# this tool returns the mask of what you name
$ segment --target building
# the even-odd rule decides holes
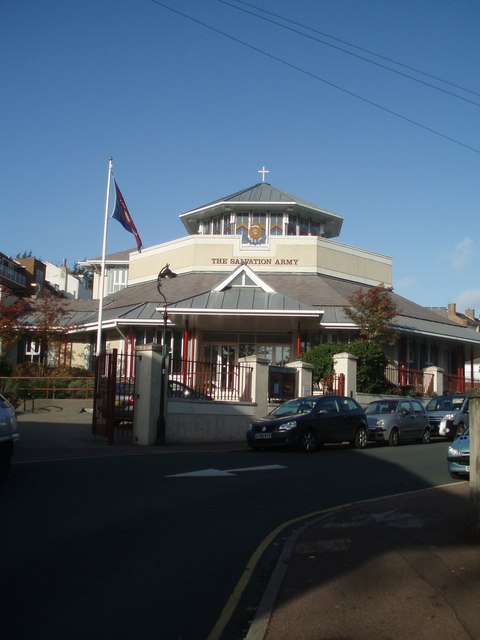
[[[282,364],[296,360],[311,347],[324,342],[347,343],[358,336],[357,329],[342,311],[350,296],[360,289],[383,284],[389,288],[392,284],[392,261],[390,257],[338,242],[343,220],[341,216],[263,182],[181,214],[187,235],[171,242],[108,257],[104,276],[110,284],[103,305],[102,339],[105,350],[117,349],[129,356],[137,345],[166,340],[175,359],[207,360],[226,367],[246,355],[261,355],[272,364]],[[419,370],[429,366],[440,366],[450,375],[463,378],[465,363],[473,363],[480,355],[480,335],[472,323],[462,324],[392,293],[400,313],[391,326],[400,338],[387,354],[392,365]],[[76,325],[75,336],[94,348],[99,308],[86,305],[79,307],[72,302],[72,315],[69,322]],[[81,263],[95,270],[94,293],[99,291],[99,259]],[[158,276],[167,264],[176,278],[167,279]]]
[[[67,298],[74,299],[88,299],[92,298],[92,291],[88,288],[88,283],[83,277],[79,277],[72,274],[67,267],[65,261],[63,265],[59,266],[46,261],[46,279],[50,284],[53,287]]]

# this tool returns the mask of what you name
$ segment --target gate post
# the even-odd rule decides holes
[[[480,390],[476,388],[468,391],[470,417],[469,421],[470,443],[470,515],[473,535],[476,541],[480,541]]]
[[[313,374],[314,366],[308,363],[301,361],[295,361],[286,364],[285,367],[296,369],[296,396],[307,396],[312,394],[313,382]]]
[[[135,347],[135,353],[137,357],[136,366],[135,393],[135,403],[133,429],[133,443],[141,445],[155,445],[157,437],[157,425],[159,413],[159,390],[161,393],[162,369],[162,345],[156,344],[148,344]]]
[[[346,353],[340,353],[333,356],[335,374],[339,377],[342,373],[344,376],[344,395],[356,398],[357,388],[357,364],[358,358],[352,354]]]
[[[239,359],[239,363],[243,362],[253,367],[252,372],[252,402],[257,405],[256,415],[259,417],[264,416],[268,413],[268,380],[269,364],[268,360],[255,356],[247,356]]]

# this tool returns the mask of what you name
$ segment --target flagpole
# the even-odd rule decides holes
[[[104,229],[102,251],[102,257],[100,279],[99,299],[98,318],[96,353],[97,358],[101,352],[102,324],[103,318],[103,303],[104,293],[105,271],[107,236],[108,222],[109,200],[112,166],[112,157],[109,157],[108,171],[105,206]]]

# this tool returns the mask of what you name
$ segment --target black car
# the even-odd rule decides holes
[[[252,422],[247,433],[247,443],[253,449],[277,446],[299,447],[306,452],[311,452],[326,443],[337,443],[348,442],[356,448],[364,448],[367,444],[367,421],[365,412],[359,404],[353,398],[342,396],[308,396],[288,400],[275,409],[267,416]]]
[[[190,387],[178,381],[174,380],[168,380],[168,390],[167,392],[169,397],[195,399],[208,400],[212,400],[212,397],[204,393]]]

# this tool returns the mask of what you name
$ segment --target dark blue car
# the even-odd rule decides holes
[[[268,416],[252,421],[247,434],[248,445],[253,449],[276,447],[298,447],[307,453],[315,451],[319,446],[328,443],[338,443],[347,442],[357,448],[364,448],[367,444],[367,422],[365,411],[353,398],[342,396],[307,396],[288,400],[272,411]]]

